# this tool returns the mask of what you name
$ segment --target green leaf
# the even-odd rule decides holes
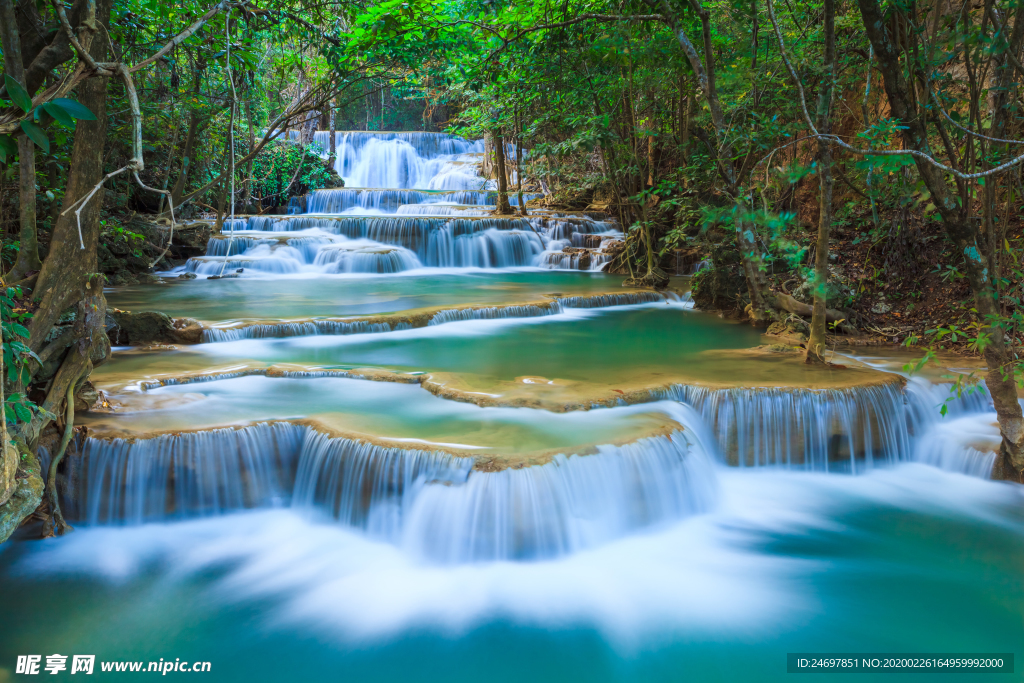
[[[30,139],[38,146],[44,150],[44,152],[49,153],[49,142],[44,131],[36,124],[28,120],[21,121],[21,128]]]
[[[31,411],[22,403],[14,404],[14,410],[19,420],[26,423],[31,421],[32,417]]]
[[[5,83],[8,94],[17,106],[27,113],[32,109],[32,100],[25,89],[15,80],[9,75],[5,74]]]
[[[56,98],[51,102],[65,111],[73,118],[81,120],[96,120],[96,116],[86,107],[77,101],[66,98]]]
[[[9,156],[13,157],[17,155],[17,145],[13,138],[9,135],[2,135],[0,138],[0,161],[7,164],[7,157]]]
[[[72,128],[75,126],[75,121],[66,110],[52,102],[49,102],[42,105],[42,108],[56,120],[67,127]]]

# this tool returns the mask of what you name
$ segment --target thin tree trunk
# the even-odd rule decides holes
[[[337,158],[337,143],[336,139],[337,135],[336,105],[336,101],[328,100],[329,114],[329,155],[327,163],[328,170],[335,170]],[[340,177],[340,170],[338,174]]]
[[[523,191],[522,149],[522,125],[517,114],[516,158],[516,171],[517,181],[518,201],[520,214],[524,216],[528,215],[527,208],[524,200]]]
[[[246,89],[248,90],[245,102],[245,107],[247,127],[248,149],[250,154],[255,146],[255,131],[252,110],[252,106],[251,99],[252,95],[251,86]],[[251,157],[246,164],[246,171],[245,188],[243,198],[243,210],[247,213],[251,213],[253,176],[253,160]]]
[[[506,164],[506,153],[504,139],[497,128],[492,134],[494,147],[498,188],[498,198],[496,212],[498,214],[511,214],[512,210],[508,198],[508,182]]]
[[[17,137],[18,145],[20,182],[19,187],[20,245],[16,263],[7,278],[7,282],[14,282],[24,279],[29,273],[40,270],[41,264],[38,254],[37,235],[35,173],[35,145],[24,133]],[[5,73],[27,90],[22,56],[21,43],[16,17],[15,0],[0,0],[0,37],[4,54]]]
[[[826,312],[828,277],[828,267],[833,187],[831,144],[826,140],[818,138],[819,164],[819,222],[815,256],[815,267],[813,289],[813,310],[809,337],[806,348],[805,362],[825,362],[824,355],[827,337]],[[831,113],[830,109],[835,73],[835,13],[834,0],[824,0],[825,60],[826,71],[819,93],[816,125],[820,133],[829,133],[831,129]]]
[[[180,131],[180,123],[176,119],[171,143],[168,151],[167,164],[163,182],[162,188],[165,192],[169,185],[169,180],[174,157],[174,154]],[[158,209],[158,215],[163,214],[167,199],[166,194],[161,194]]]
[[[177,207],[181,206],[181,199],[184,193],[192,161],[198,130],[200,117],[197,111],[193,110],[189,115],[188,129],[182,154],[182,164],[180,173],[171,191],[171,198],[174,206]]]
[[[174,207],[182,206],[182,200],[193,163],[192,156],[195,150],[197,137],[201,121],[201,117],[197,109],[193,108],[189,113],[189,120],[184,147],[182,153],[182,162],[181,171],[171,191],[171,199]],[[200,62],[195,72],[192,93],[197,97],[200,95],[204,64]]]

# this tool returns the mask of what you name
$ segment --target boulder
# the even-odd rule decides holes
[[[107,335],[112,345],[139,345],[157,343],[199,343],[202,339],[203,326],[198,321],[188,318],[172,319],[164,313],[153,311],[132,312],[113,309],[108,310],[106,324]]]

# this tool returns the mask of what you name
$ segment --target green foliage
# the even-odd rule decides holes
[[[9,383],[17,385],[26,385],[29,379],[28,360],[33,359],[40,363],[39,358],[25,343],[30,334],[24,324],[32,315],[17,306],[17,299],[23,296],[19,287],[6,287],[0,294],[0,322],[3,338],[3,360],[6,373],[6,379]],[[29,422],[38,408],[19,391],[7,396],[4,405],[4,412],[8,422]]]
[[[279,141],[270,144],[255,158],[253,166],[254,187],[253,192],[254,196],[265,198],[277,197],[286,202],[289,196],[301,195],[313,190],[322,188],[330,184],[332,176],[320,156],[322,151],[318,145],[310,144],[304,153],[299,145],[285,141]]]

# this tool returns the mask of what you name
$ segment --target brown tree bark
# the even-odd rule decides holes
[[[327,164],[329,169],[333,169],[337,158],[337,143],[336,138],[337,134],[336,125],[336,103],[333,101],[328,101],[329,113],[329,156]]]
[[[506,166],[506,153],[504,139],[501,134],[500,130],[495,129],[492,134],[494,148],[496,172],[498,187],[498,196],[496,214],[511,214],[512,210],[508,198],[508,180]]]
[[[84,207],[81,213],[81,243],[79,239],[79,226],[73,211],[68,211],[75,203],[89,193],[103,177],[103,153],[107,127],[107,78],[91,78],[78,85],[78,100],[96,115],[96,121],[77,121],[63,205],[64,212],[54,227],[48,256],[42,267],[32,294],[40,306],[29,325],[30,335],[29,346],[37,353],[42,347],[46,336],[63,311],[83,297],[89,274],[97,272],[97,245],[100,226],[99,222],[103,193],[98,191]],[[105,26],[109,20],[111,0],[96,0],[97,21]],[[89,53],[98,61],[105,59],[107,40],[93,40]]]
[[[8,282],[16,282],[25,278],[33,271],[38,271],[41,265],[38,254],[37,237],[35,174],[35,145],[24,133],[17,136],[19,161],[19,231],[20,247],[15,265],[6,278]],[[4,67],[7,75],[24,87],[26,86],[20,36],[14,0],[0,0],[0,37],[4,54]]]
[[[826,312],[830,231],[833,215],[832,203],[833,195],[832,154],[831,145],[826,139],[818,138],[819,222],[816,245],[813,290],[813,309],[808,340],[804,360],[809,363],[823,363],[827,337]],[[831,104],[835,75],[835,11],[834,0],[824,0],[825,74],[819,91],[816,125],[820,133],[827,134],[831,132]]]
[[[523,194],[523,180],[522,157],[522,123],[517,112],[516,120],[517,124],[516,145],[516,167],[517,187],[519,211],[521,215],[526,216],[528,213]]]

